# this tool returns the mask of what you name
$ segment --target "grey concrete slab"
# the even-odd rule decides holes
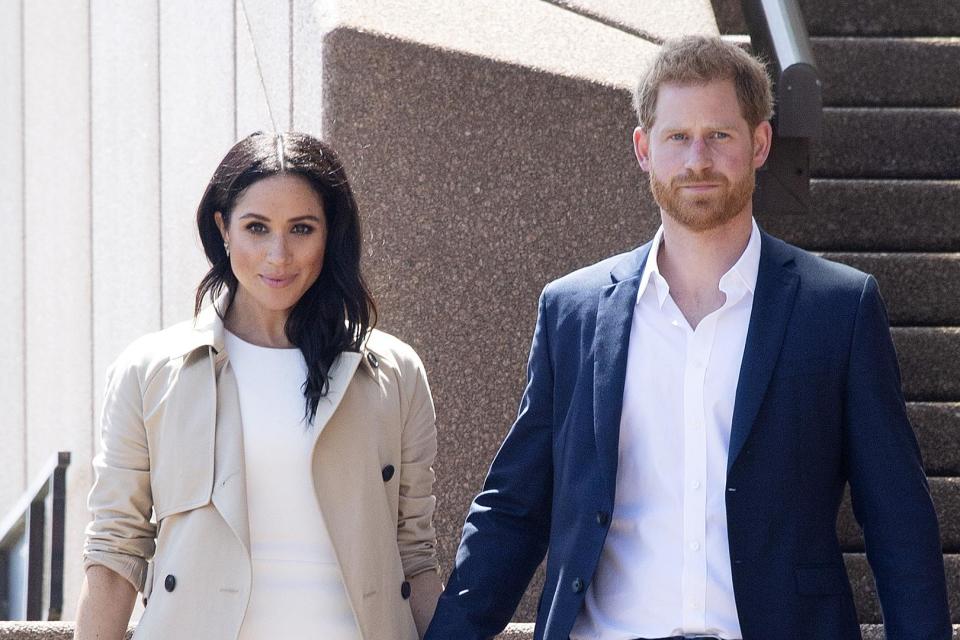
[[[92,401],[91,300],[90,123],[88,2],[82,1],[67,4],[23,3],[25,196],[24,227],[26,338],[26,475],[30,483],[57,450],[71,451],[73,460],[68,471],[65,552],[67,559],[79,558],[86,513],[84,501],[71,499],[82,496],[90,480]],[[66,562],[64,576],[65,615],[70,615],[77,596],[81,578],[79,562]]]
[[[960,253],[825,253],[822,257],[852,266],[876,277],[886,304],[890,322],[893,326],[949,326],[960,325],[960,269]]]
[[[160,290],[161,282],[159,182],[160,178],[158,17],[157,6],[117,1],[93,3],[90,14],[91,46],[91,145],[93,324],[93,395],[97,414],[107,367],[131,341],[146,333],[161,328]],[[98,429],[93,428],[92,439],[99,443]],[[139,81],[130,82],[134,71]]]
[[[292,126],[294,130],[310,133],[322,138],[323,104],[323,82],[324,78],[322,60],[323,39],[322,35],[326,28],[320,21],[324,18],[315,11],[317,3],[312,0],[292,0],[291,71],[293,78],[291,86],[291,110]]]
[[[26,486],[25,389],[24,385],[25,337],[24,245],[23,170],[22,161],[24,127],[22,108],[22,3],[18,0],[1,0],[0,13],[6,17],[0,24],[0,83],[4,92],[4,99],[0,101],[0,147],[8,151],[0,155],[0,219],[5,220],[5,231],[0,237],[0,272],[4,273],[8,284],[0,317],[0,333],[4,338],[0,343],[0,377],[5,381],[0,387],[0,406],[4,407],[3,440],[9,452],[0,465],[0,515],[16,501]]]
[[[932,476],[960,476],[960,403],[954,402],[912,402],[907,404],[908,415],[920,445],[926,472]]]
[[[910,400],[931,401],[960,401],[960,327],[919,328],[899,327],[892,330],[901,369],[905,396]]]
[[[820,179],[811,181],[811,210],[803,214],[786,214],[775,211],[755,211],[758,222],[768,231],[808,250],[861,251],[956,251],[960,244],[960,181],[896,180],[830,180]]]
[[[815,177],[848,178],[882,178],[953,179],[960,178],[960,146],[954,143],[960,136],[960,109],[842,108],[825,108],[822,137],[814,150],[811,161],[811,170]]]
[[[812,39],[813,49],[822,83],[824,104],[838,106],[960,107],[960,49],[960,37],[948,38],[888,38],[818,37]]]
[[[634,35],[543,0],[518,0],[514,2],[495,0],[420,0],[416,2],[396,2],[392,0],[333,0],[314,4],[314,19],[323,33],[339,29],[359,31],[449,51],[478,56],[490,60],[625,88],[633,88],[644,66],[656,53],[657,46]],[[685,6],[697,0],[683,0],[678,6]]]
[[[239,139],[255,131],[273,131],[275,122],[276,130],[285,131],[291,129],[292,53],[291,49],[292,19],[290,11],[292,3],[288,2],[280,3],[269,0],[245,0],[235,3],[236,73],[236,126],[235,137]],[[261,71],[264,81],[261,85]]]
[[[216,0],[200,3],[182,0],[160,2],[160,145],[162,181],[160,187],[161,217],[162,296],[161,303],[163,325],[168,326],[192,316],[195,287],[208,268],[196,233],[195,220],[196,208],[213,171],[234,140],[236,108],[234,73],[235,17],[233,0]]]
[[[324,55],[326,135],[343,156],[365,221],[365,265],[380,308],[383,327],[413,344],[425,361],[438,412],[437,523],[442,566],[449,571],[469,502],[479,490],[489,464],[514,417],[525,378],[525,365],[541,287],[555,277],[647,241],[660,221],[629,145],[634,120],[627,91],[502,63],[349,30],[338,30],[327,36]],[[538,589],[536,580],[516,619],[532,619]]]
[[[886,640],[885,630],[882,625],[861,625],[862,640]],[[951,640],[960,640],[960,625],[954,624]]]
[[[633,0],[545,0],[554,4],[647,39],[662,40],[691,33],[719,34],[710,0],[681,0],[669,3],[649,2],[637,2]]]
[[[891,2],[887,0],[800,0],[799,4],[810,35],[841,36],[854,35],[878,37],[889,36],[960,36],[960,5],[942,0],[919,0],[909,3]],[[739,0],[712,0],[720,32],[727,34],[743,34],[747,32]]]
[[[873,576],[870,570],[865,554],[851,553],[844,556],[847,571],[853,590],[859,616],[861,623],[878,624],[882,622],[882,617]],[[944,554],[944,560],[949,601],[953,623],[960,623],[960,554]]]
[[[938,515],[942,548],[945,553],[960,553],[960,478],[929,478],[930,493]],[[845,496],[838,520],[837,530],[840,542],[845,551],[862,552],[864,548],[862,532],[853,514],[848,491]]]

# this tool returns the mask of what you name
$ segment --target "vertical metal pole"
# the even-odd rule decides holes
[[[50,621],[56,621],[61,619],[63,604],[64,554],[66,503],[66,465],[57,467],[51,480],[51,542],[49,607],[46,619]],[[65,463],[69,463],[68,455]]]
[[[26,615],[26,620],[42,620],[42,612],[44,563],[44,543],[45,507],[43,500],[30,503],[26,525],[26,533],[28,548]]]

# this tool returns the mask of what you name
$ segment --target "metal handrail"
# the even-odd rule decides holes
[[[71,459],[70,452],[61,451],[54,454],[15,505],[0,522],[0,565],[4,569],[0,584],[2,599],[0,606],[0,620],[9,618],[11,594],[6,592],[10,582],[7,575],[9,568],[9,553],[22,543],[26,544],[27,552],[25,614],[25,620],[59,620],[62,614],[63,604],[64,543],[66,500],[66,471]],[[48,510],[50,517],[50,546],[49,597],[47,613],[43,614],[44,571],[46,540],[44,539]]]
[[[809,207],[809,162],[812,143],[821,135],[823,109],[822,88],[805,23],[797,0],[742,0],[742,6],[754,52],[767,59],[773,67],[776,110],[773,122],[775,135],[774,145],[764,171],[760,174],[755,203],[758,207],[792,211],[807,211]]]

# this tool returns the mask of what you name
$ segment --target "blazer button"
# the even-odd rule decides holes
[[[373,353],[368,351],[366,355],[367,360],[371,367],[375,368],[375,369],[379,367],[379,362],[377,356]]]
[[[604,527],[608,525],[610,520],[610,517],[608,513],[604,511],[598,511],[596,515],[596,520],[599,525]]]
[[[584,584],[581,578],[578,577],[573,580],[571,586],[573,593],[581,593],[584,588]]]
[[[164,587],[167,592],[172,592],[176,587],[176,579],[174,575],[167,575],[164,582]]]
[[[389,482],[395,474],[395,469],[393,465],[387,464],[382,470],[382,478],[384,482]]]
[[[401,595],[403,599],[409,599],[411,592],[411,586],[408,581],[404,581],[401,585]]]

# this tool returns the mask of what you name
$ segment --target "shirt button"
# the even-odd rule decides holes
[[[694,480],[691,484],[692,488],[696,490],[700,488],[702,483],[698,480]]]
[[[701,547],[700,543],[695,541],[691,543],[690,544],[690,548],[694,551],[699,551]]]

